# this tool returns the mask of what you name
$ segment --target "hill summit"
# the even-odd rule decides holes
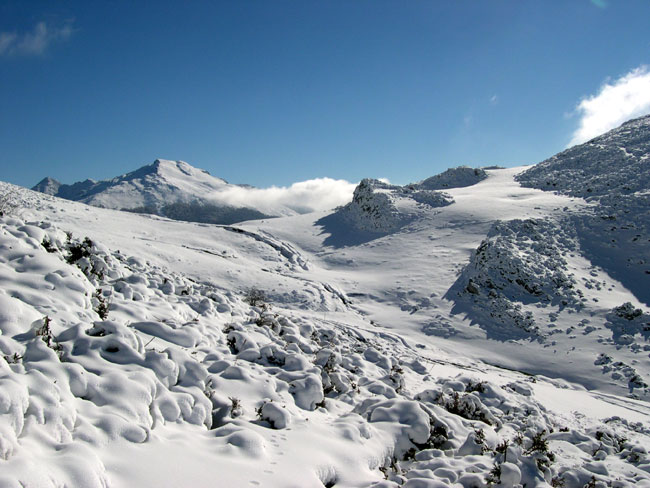
[[[52,178],[46,177],[33,187],[33,190],[66,199],[81,202],[99,207],[153,214],[175,219],[209,223],[228,224],[248,220],[283,215],[293,215],[293,211],[287,208],[260,208],[256,206],[237,206],[229,204],[219,196],[223,192],[240,186],[230,184],[223,179],[212,176],[208,171],[194,167],[187,162],[157,159],[152,163],[136,170],[108,180],[97,181],[89,179],[71,184],[63,184]]]

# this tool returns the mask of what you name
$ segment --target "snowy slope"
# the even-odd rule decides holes
[[[522,186],[514,178],[526,168],[485,170],[486,177],[471,186],[445,187],[445,193],[364,180],[348,206],[329,211],[221,226],[184,222],[93,207],[0,183],[0,192],[13,203],[0,221],[0,394],[0,486],[163,487],[261,486],[296,487],[650,486],[650,435],[648,311],[631,286],[613,276],[613,268],[593,263],[580,227],[603,203]]]
[[[428,178],[418,183],[410,185],[411,186],[426,190],[440,190],[448,188],[455,188],[471,186],[487,178],[487,174],[485,170],[480,168],[473,168],[466,166],[458,166],[460,167],[450,168],[439,174]]]
[[[207,171],[198,169],[183,161],[172,161],[157,159],[155,162],[130,173],[109,180],[99,181],[87,180],[69,185],[62,184],[48,177],[39,182],[33,189],[48,194],[71,200],[83,202],[98,207],[128,210],[166,216],[174,219],[224,224],[269,216],[288,215],[296,214],[293,210],[280,206],[255,206],[235,207],[224,200],[222,194],[237,186],[228,184],[225,180],[211,176]]]
[[[632,195],[638,192],[647,192],[650,187],[650,115],[628,121],[614,129],[583,144],[572,147],[536,165],[517,177],[517,180],[526,186],[548,190],[554,190],[565,194],[587,198],[626,195]]]
[[[558,484],[581,486],[593,479],[618,480],[620,486],[644,486],[649,477],[647,403],[589,391],[561,380],[530,376],[463,358],[463,353],[438,349],[436,337],[419,334],[417,341],[369,319],[333,268],[329,262],[259,228],[279,220],[233,228],[186,223],[90,207],[11,187],[19,201],[18,217],[2,217],[0,275],[1,287],[0,347],[5,358],[0,364],[1,486],[372,486],[483,486],[500,481],[502,486]],[[285,219],[285,228],[299,231],[308,215]],[[254,285],[266,293],[262,300],[246,291]],[[387,316],[398,321],[404,311],[396,310]],[[506,187],[512,177],[492,178]],[[457,191],[457,204],[465,197]]]
[[[261,226],[272,234],[291,239],[312,256],[310,260],[329,270],[356,307],[381,326],[399,330],[400,334],[420,341],[422,332],[437,338],[435,343],[456,351],[461,346],[465,354],[516,369],[570,380],[590,389],[646,397],[649,366],[643,320],[628,325],[633,334],[613,333],[612,310],[629,302],[636,308],[645,308],[642,302],[618,280],[586,258],[584,247],[573,222],[577,217],[591,214],[593,206],[584,201],[520,187],[512,178],[522,168],[488,171],[490,178],[474,186],[447,190],[456,203],[436,209],[424,209],[405,226],[386,234],[360,234],[346,222],[330,215],[319,217],[295,216],[290,235],[283,230],[285,223],[270,221]],[[611,358],[612,365],[602,365],[601,353]]]
[[[637,296],[646,306],[650,306],[650,115],[627,122],[617,128],[584,144],[573,147],[531,168],[516,178],[522,185],[584,198],[593,205],[591,211],[571,216],[586,256],[596,265],[603,267],[612,276],[619,280]]]

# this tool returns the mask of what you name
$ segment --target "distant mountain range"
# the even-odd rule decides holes
[[[237,188],[252,188],[248,186],[230,184],[223,179],[212,176],[205,170],[196,168],[185,162],[157,159],[152,164],[144,166],[132,172],[108,180],[96,181],[90,179],[68,185],[47,176],[31,189],[47,194],[104,208],[110,208],[134,212],[154,214],[174,219],[208,223],[227,224],[248,220],[270,217],[294,215],[295,211],[283,206],[263,207],[258,205],[240,206],[231,205],[223,199],[223,194]]]
[[[231,203],[230,195],[255,188],[249,185],[233,185],[222,179],[211,175],[208,171],[196,168],[186,162],[157,159],[153,163],[126,174],[107,180],[97,181],[89,179],[71,184],[63,184],[48,176],[34,186],[32,190],[65,199],[84,203],[98,207],[158,215],[177,220],[227,225],[243,221],[294,215],[305,212],[299,208],[281,205],[259,199],[244,206]],[[398,190],[431,205],[438,206],[440,196],[427,194],[435,190],[473,185],[487,177],[484,169],[461,166],[404,187],[383,184],[378,180],[365,180],[359,186],[355,194],[371,188],[369,195],[379,188]],[[353,218],[359,228],[377,232],[382,231],[387,224],[377,222],[371,218],[366,222],[365,211]]]

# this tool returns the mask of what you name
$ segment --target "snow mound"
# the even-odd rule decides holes
[[[391,185],[375,179],[363,179],[355,189],[352,202],[343,207],[339,211],[348,222],[358,229],[364,231],[382,233],[388,233],[397,230],[413,218],[408,208],[413,203],[420,203],[429,208],[435,208],[449,205],[453,202],[453,198],[447,194],[440,192],[428,190],[417,190],[410,186],[403,187],[395,185]]]
[[[466,166],[461,166],[448,169],[442,173],[433,176],[411,186],[426,190],[441,190],[449,188],[455,188],[471,186],[487,178],[487,172],[480,168],[473,168]]]
[[[399,214],[390,191],[397,188],[393,185],[389,185],[378,180],[368,179],[363,179],[354,190],[352,202],[343,207],[341,211],[347,220],[359,229],[374,232],[389,232],[400,227],[400,221]]]
[[[576,249],[576,236],[571,231],[570,223],[559,224],[548,220],[527,219],[496,223],[490,230],[487,237],[471,256],[470,262],[463,270],[459,278],[446,296],[450,299],[458,301],[456,311],[467,309],[471,318],[487,330],[489,337],[504,338],[526,334],[538,335],[539,330],[531,313],[522,312],[522,306],[534,303],[540,306],[550,305],[580,307],[580,293],[575,289],[577,282],[568,269],[565,254]]]

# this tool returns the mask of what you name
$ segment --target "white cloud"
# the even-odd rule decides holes
[[[618,126],[629,119],[650,113],[650,72],[647,66],[642,66],[631,71],[613,82],[609,81],[604,83],[597,94],[581,100],[576,109],[580,116],[579,126],[574,133],[570,142],[569,146],[585,142]]]
[[[494,95],[490,97],[489,101],[491,105],[496,105],[498,102],[498,97],[495,93]]]
[[[5,55],[38,55],[43,54],[52,43],[66,40],[71,36],[73,31],[71,22],[67,22],[58,27],[49,25],[44,22],[40,22],[34,26],[33,30],[20,35],[14,32],[0,32],[0,56]]]
[[[216,199],[234,206],[252,206],[271,209],[282,206],[288,207],[300,213],[331,209],[351,201],[354,188],[356,184],[345,181],[328,178],[319,178],[295,183],[288,187],[272,187],[263,189],[242,187],[231,187],[215,195]]]
[[[15,33],[1,32],[0,35],[0,55],[8,52],[15,43],[17,36]]]

